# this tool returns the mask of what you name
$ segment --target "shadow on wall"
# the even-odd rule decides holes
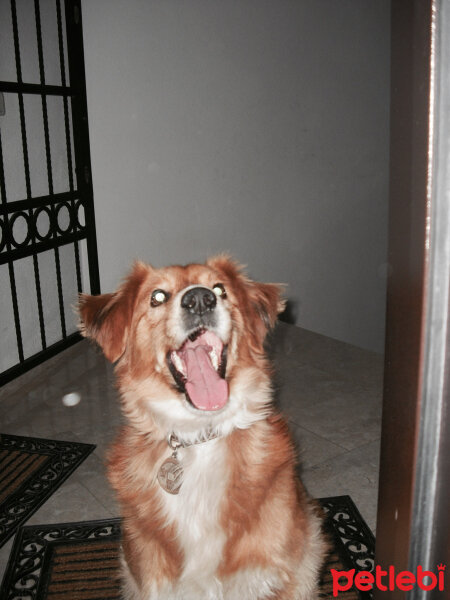
[[[296,324],[299,310],[299,300],[288,299],[286,303],[286,307],[284,311],[280,313],[278,317],[280,321],[290,324]]]

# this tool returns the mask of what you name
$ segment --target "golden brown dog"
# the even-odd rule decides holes
[[[283,306],[278,285],[253,282],[242,271],[241,267],[223,255],[203,263],[159,269],[137,262],[122,286],[114,293],[97,296],[81,295],[79,307],[83,334],[96,340],[109,360],[116,362],[116,373],[123,411],[127,421],[109,456],[109,478],[120,502],[123,519],[123,595],[128,600],[309,600],[316,597],[317,579],[325,548],[318,517],[295,473],[295,454],[285,422],[273,411],[269,367],[263,348],[265,336]]]

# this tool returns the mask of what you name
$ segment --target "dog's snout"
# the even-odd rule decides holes
[[[182,296],[181,303],[182,308],[193,314],[202,315],[208,311],[212,311],[215,307],[217,302],[215,294],[209,289],[202,287],[196,287],[189,290]]]

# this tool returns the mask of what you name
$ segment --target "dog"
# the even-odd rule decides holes
[[[125,600],[309,600],[316,598],[319,572],[326,548],[319,511],[308,497],[296,474],[296,455],[287,425],[272,405],[271,370],[264,349],[264,339],[284,307],[281,285],[255,282],[245,274],[242,267],[226,255],[218,255],[203,263],[157,269],[137,261],[117,292],[93,296],[81,294],[79,304],[82,334],[96,341],[115,368],[122,408],[126,421],[108,457],[108,476],[120,503],[123,525],[121,580]]]

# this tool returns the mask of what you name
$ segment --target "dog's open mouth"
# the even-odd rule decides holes
[[[169,368],[180,391],[184,392],[187,398],[193,406],[199,410],[210,411],[218,410],[224,407],[228,400],[228,385],[225,379],[226,365],[226,347],[217,335],[211,331],[203,329],[199,329],[188,337],[179,349],[171,351],[167,355]]]

